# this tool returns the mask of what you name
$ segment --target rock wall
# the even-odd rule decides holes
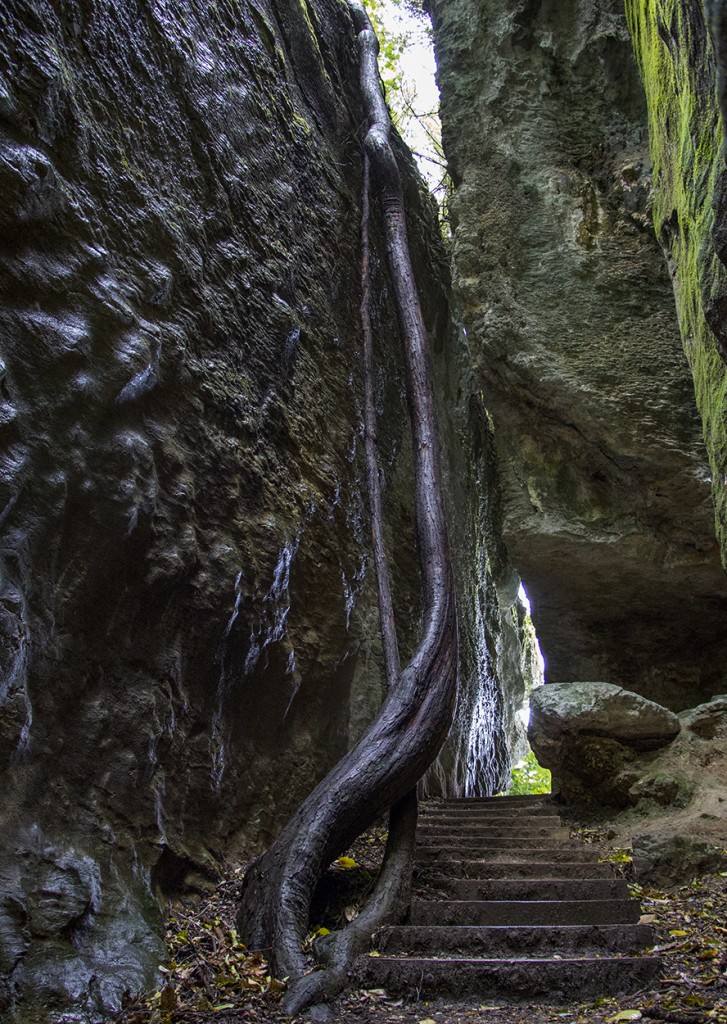
[[[720,112],[718,88],[718,63],[713,40],[707,29],[705,5],[701,1],[655,0],[647,5],[626,0],[626,11],[648,103],[650,150],[654,168],[654,226],[664,250],[672,280],[684,349],[691,369],[709,458],[717,535],[721,544],[723,565],[727,566],[727,258],[727,175],[724,158],[724,131]],[[724,31],[724,4],[712,3],[713,29],[718,40]]]
[[[122,994],[155,982],[163,899],[267,844],[298,801],[358,736],[380,702],[382,679],[363,483],[359,319],[360,106],[356,49],[345,5],[331,0],[227,0],[221,2],[11,0],[0,7],[0,276],[3,350],[1,487],[2,551],[0,725],[0,1011],[26,1021],[68,1006],[113,1009]],[[473,395],[465,347],[449,316],[446,263],[433,214],[402,146],[414,257],[433,343],[459,584],[463,690],[456,727],[429,789],[450,792],[495,787],[507,766],[508,710],[499,693],[495,667],[522,691],[514,578],[500,548],[488,550],[496,518],[481,489],[493,476],[485,419]],[[379,365],[377,389],[388,530],[403,654],[414,644],[419,615],[405,403],[398,335],[380,231],[374,229],[373,286]],[[496,712],[487,738],[471,727],[481,692]],[[482,624],[491,627],[489,674],[484,671]],[[493,567],[485,594],[476,570]]]
[[[652,223],[652,172],[647,143],[647,109],[621,0],[508,0],[432,0],[444,144],[454,183],[454,290],[467,328],[470,356],[495,425],[495,444],[503,486],[503,536],[528,591],[550,681],[607,678],[679,711],[724,690],[725,670],[721,651],[727,592],[715,537],[710,478],[723,482],[723,405],[708,428],[712,471],[705,451],[689,368],[681,347],[670,280]],[[656,231],[662,232],[661,172],[657,165]],[[713,392],[719,399],[720,360],[712,344]],[[661,6],[632,4],[634,11]],[[663,144],[675,151],[673,134]]]

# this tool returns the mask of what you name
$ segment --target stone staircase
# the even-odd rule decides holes
[[[640,904],[629,898],[625,880],[615,877],[612,865],[598,862],[598,852],[570,837],[549,797],[497,797],[474,800],[446,800],[423,804],[418,829],[418,878],[408,924],[381,929],[374,938],[376,955],[363,956],[357,963],[357,981],[363,986],[385,988],[390,994],[419,999],[485,997],[489,999],[563,1002],[626,994],[647,986],[659,971],[660,960],[637,952],[654,943],[650,926],[639,924]]]

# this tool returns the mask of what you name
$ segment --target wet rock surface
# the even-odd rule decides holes
[[[502,520],[505,540],[528,590],[549,679],[613,679],[675,710],[695,705],[723,689],[724,669],[720,636],[727,604],[727,589],[715,541],[710,486],[716,465],[709,467],[688,364],[681,345],[670,280],[651,220],[652,170],[647,144],[647,108],[621,2],[600,4],[433,0],[444,144],[456,188],[452,204],[454,286],[468,332],[469,351],[495,424],[495,442],[503,484]],[[672,133],[664,149],[681,151]],[[724,451],[716,432],[709,451]],[[698,52],[683,59],[701,68]],[[683,94],[682,109],[693,109]]]
[[[225,859],[266,846],[291,810],[359,734],[379,703],[383,687],[361,458],[359,303],[360,109],[356,52],[346,6],[334,2],[97,4],[12,0],[0,9],[0,256],[2,337],[0,504],[3,531],[0,642],[0,827],[0,1001],[25,1019],[73,1004],[95,1012],[156,981],[162,904],[167,896],[211,883]],[[436,791],[497,784],[507,764],[507,731],[515,728],[495,683],[496,657],[517,663],[521,632],[511,566],[490,545],[495,514],[482,493],[494,470],[486,420],[448,311],[446,264],[433,213],[402,147],[415,264],[432,339],[442,416],[465,653],[457,727],[430,784]],[[376,385],[387,521],[403,655],[411,649],[419,617],[407,430],[398,336],[380,233],[374,226],[372,264],[378,371]],[[472,713],[486,699],[495,716],[478,758],[470,757]],[[487,602],[473,568],[478,558],[489,578]]]

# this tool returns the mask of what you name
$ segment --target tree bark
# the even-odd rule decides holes
[[[270,950],[274,974],[290,979],[285,1008],[293,1013],[340,990],[351,959],[394,906],[398,906],[411,860],[416,810],[414,787],[441,747],[452,721],[457,673],[457,636],[453,581],[448,546],[432,384],[428,363],[427,338],[409,253],[401,179],[389,140],[390,120],[381,89],[376,58],[378,43],[362,4],[348,0],[359,43],[362,93],[369,126],[365,141],[383,214],[388,258],[404,347],[414,460],[416,526],[423,594],[423,633],[418,647],[407,667],[399,671],[390,597],[380,602],[389,691],[378,714],[362,737],[298,808],[271,847],[246,874],[238,918],[239,935],[249,948]],[[392,827],[380,881],[373,898],[350,927],[321,946],[330,968],[313,974],[301,949],[307,931],[310,903],[317,880],[330,862],[383,812],[400,804],[392,815]],[[372,528],[381,530],[381,506],[372,519]],[[382,621],[391,613],[391,629]],[[407,859],[407,872],[402,871],[402,859]]]

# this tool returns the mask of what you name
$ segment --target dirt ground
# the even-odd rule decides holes
[[[727,874],[705,876],[663,891],[637,885],[631,879],[632,895],[641,900],[643,919],[655,925],[656,953],[664,959],[661,977],[651,988],[620,999],[606,998],[583,1004],[549,1005],[466,1002],[407,1003],[390,999],[383,990],[349,992],[331,1008],[313,1017],[288,1017],[279,1006],[283,986],[271,977],[264,957],[247,952],[234,931],[234,916],[243,873],[239,871],[208,895],[179,901],[170,908],[167,932],[169,958],[163,967],[166,986],[144,999],[129,999],[125,1009],[110,1019],[116,1024],[294,1024],[324,1018],[335,1024],[543,1024],[615,1024],[638,1019],[689,1024],[727,1024]],[[346,861],[333,866],[327,896],[318,901],[318,922],[333,927],[352,914],[381,858],[384,830],[378,827],[360,839],[348,853],[356,868]],[[592,827],[575,831],[584,842],[597,843],[604,858],[616,858],[619,870],[629,878],[632,865],[617,849],[627,845],[624,831]]]

